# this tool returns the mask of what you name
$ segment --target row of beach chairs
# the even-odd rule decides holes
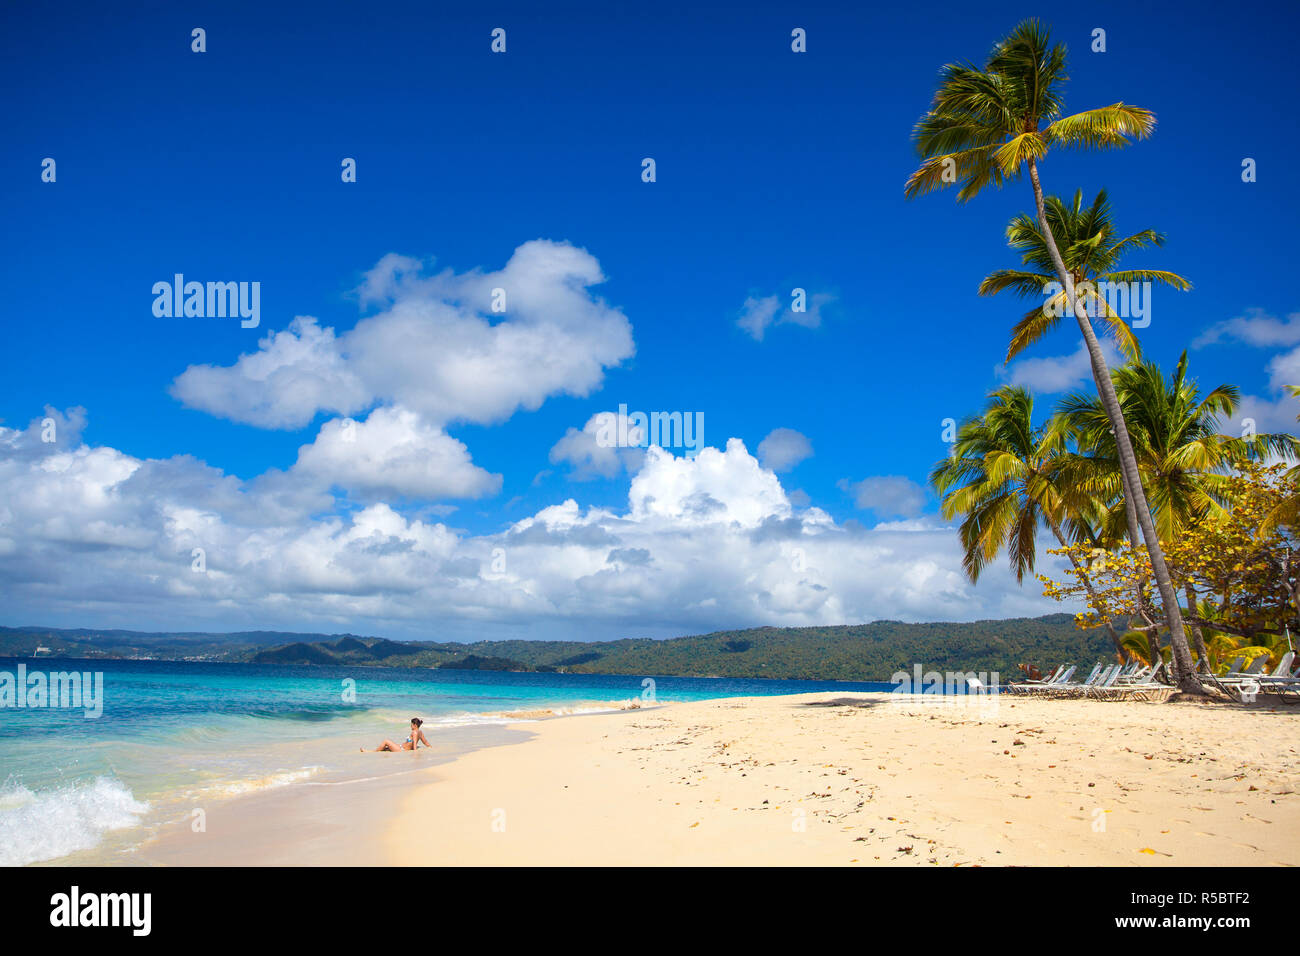
[[[1294,696],[1300,700],[1300,668],[1291,669],[1296,657],[1295,651],[1288,651],[1279,661],[1278,666],[1269,671],[1266,667],[1270,655],[1260,655],[1242,670],[1243,657],[1236,658],[1225,675],[1203,673],[1199,675],[1201,679],[1233,699],[1248,700],[1258,693],[1267,693],[1285,697]]]
[[[1009,683],[1006,688],[1010,693],[1028,696],[1041,696],[1063,699],[1084,697],[1101,700],[1129,700],[1164,701],[1174,692],[1175,688],[1159,680],[1164,668],[1163,662],[1154,668],[1137,663],[1104,665],[1098,662],[1084,680],[1074,681],[1077,668],[1073,665],[1062,665],[1049,677],[1043,680],[1031,680]]]

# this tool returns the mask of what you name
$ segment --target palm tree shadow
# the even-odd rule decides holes
[[[824,700],[804,702],[796,706],[805,707],[845,707],[861,709],[866,709],[877,706],[881,703],[880,701],[853,697],[840,697]]]

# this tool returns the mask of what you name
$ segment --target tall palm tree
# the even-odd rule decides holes
[[[1185,351],[1168,379],[1155,362],[1137,362],[1115,369],[1112,376],[1153,511],[1154,522],[1161,540],[1171,542],[1187,527],[1224,515],[1229,504],[1228,468],[1241,458],[1258,459],[1270,454],[1297,457],[1300,441],[1288,434],[1258,434],[1244,438],[1220,433],[1219,420],[1233,418],[1241,395],[1235,385],[1219,385],[1202,397],[1195,380],[1188,377],[1188,359]],[[1107,541],[1120,539],[1126,521],[1114,438],[1106,412],[1094,395],[1073,392],[1062,400],[1060,410],[1086,456],[1078,459],[1090,489],[1112,503],[1101,531]],[[1196,592],[1190,581],[1184,585],[1189,615],[1198,619]],[[1200,659],[1209,659],[1199,626],[1192,629]]]
[[[1057,196],[1049,196],[1044,201],[1047,224],[1073,279],[1082,308],[1105,320],[1121,350],[1130,361],[1139,358],[1140,346],[1128,325],[1112,309],[1102,283],[1155,282],[1186,292],[1192,284],[1178,273],[1154,269],[1121,270],[1117,268],[1128,251],[1163,245],[1164,235],[1149,229],[1122,238],[1116,234],[1107,193],[1101,189],[1088,208],[1083,208],[1081,189],[1068,204]],[[980,295],[992,295],[1009,290],[1023,297],[1042,296],[1053,280],[1054,266],[1044,233],[1034,218],[1023,213],[1011,221],[1006,232],[1010,247],[1021,252],[1023,269],[995,270],[980,284]],[[1063,314],[1064,296],[1063,290],[1023,316],[1013,330],[1007,354],[1007,362],[1055,327]],[[1124,493],[1122,513],[1130,542],[1135,546],[1142,538],[1132,497]],[[1133,598],[1139,617],[1152,621],[1144,580],[1133,578]],[[1201,644],[1200,632],[1193,630],[1193,637]],[[1155,645],[1154,631],[1146,635]]]
[[[1141,349],[1131,329],[1111,306],[1104,292],[1106,283],[1117,284],[1154,282],[1187,292],[1191,287],[1190,281],[1175,272],[1151,269],[1117,269],[1128,251],[1164,245],[1165,236],[1151,228],[1123,238],[1116,233],[1112,218],[1112,208],[1104,188],[1087,208],[1082,206],[1082,191],[1077,191],[1069,203],[1056,196],[1045,197],[1045,213],[1054,239],[1074,283],[1080,303],[1089,314],[1105,321],[1121,350],[1130,361],[1139,357]],[[1021,213],[1009,223],[1006,233],[1009,246],[1021,253],[1023,269],[1004,269],[991,272],[979,286],[980,295],[995,295],[1008,290],[1023,298],[1042,297],[1045,289],[1055,282],[1054,266],[1044,234],[1035,218]],[[1065,310],[1065,297],[1062,291],[1030,311],[1014,326],[1006,358],[1008,362],[1057,326]]]
[[[962,566],[973,583],[1005,547],[1018,583],[1034,569],[1037,552],[1036,541],[1038,528],[1046,523],[1063,548],[1077,541],[1098,542],[1088,521],[1087,506],[1074,497],[1072,489],[1060,486],[1058,467],[1066,451],[1067,423],[1057,415],[1037,429],[1032,423],[1034,399],[1024,387],[1004,386],[991,393],[982,415],[964,421],[957,433],[951,456],[935,464],[929,480],[941,498],[942,515],[948,520],[962,514],[959,534],[964,552]],[[1072,552],[1070,558],[1089,594],[1096,595],[1086,569]],[[1111,623],[1106,625],[1121,661],[1129,657]]]
[[[1155,129],[1155,117],[1150,111],[1121,102],[1063,117],[1061,87],[1066,78],[1066,47],[1052,44],[1048,29],[1036,20],[1026,20],[995,46],[984,67],[954,63],[944,67],[931,109],[917,124],[913,135],[923,163],[907,180],[904,193],[910,198],[960,181],[959,199],[965,202],[991,184],[1000,186],[1027,171],[1033,188],[1038,222],[1069,312],[1075,317],[1089,354],[1094,380],[1115,432],[1121,469],[1148,551],[1160,594],[1166,607],[1174,664],[1181,690],[1192,694],[1205,693],[1196,679],[1174,589],[1147,503],[1126,427],[1102,350],[1088,316],[1077,299],[1074,283],[1049,226],[1038,164],[1051,147],[1112,148],[1128,145],[1130,137],[1145,138]]]

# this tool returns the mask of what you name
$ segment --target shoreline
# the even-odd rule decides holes
[[[433,736],[434,748],[394,754],[360,752],[357,737],[352,733],[311,741],[309,747],[333,749],[329,759],[347,761],[348,768],[273,788],[221,797],[173,808],[172,818],[155,824],[153,833],[137,846],[105,855],[98,850],[87,851],[83,862],[64,857],[44,865],[64,865],[77,862],[114,865],[293,866],[330,865],[365,866],[388,862],[378,848],[388,820],[396,813],[403,797],[424,782],[438,782],[440,770],[461,756],[510,743],[527,736],[522,722],[457,725],[452,736]],[[202,829],[195,830],[193,811],[203,810]],[[304,748],[302,760],[314,757]]]
[[[1266,701],[1249,708],[1190,702],[1159,704],[997,697],[930,697],[822,691],[808,694],[687,701],[601,712],[555,708],[493,713],[509,722],[459,728],[431,752],[357,755],[354,770],[375,762],[376,773],[309,780],[207,804],[205,829],[194,833],[188,817],[170,819],[133,850],[79,861],[93,865],[629,865],[1120,865],[1300,865],[1300,755],[1291,743],[1300,727],[1300,708]],[[303,759],[330,747],[353,751],[351,736],[312,741]]]

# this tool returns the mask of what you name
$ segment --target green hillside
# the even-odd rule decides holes
[[[218,660],[288,665],[342,665],[569,672],[578,673],[856,680],[886,680],[895,672],[920,664],[929,671],[997,671],[1005,680],[1016,675],[1019,662],[1046,665],[1068,660],[1079,663],[1105,659],[1112,653],[1109,640],[1100,632],[1076,630],[1071,614],[958,623],[909,623],[882,621],[858,625],[792,628],[763,627],[660,640],[632,639],[598,642],[565,641],[399,642],[373,637],[265,632],[230,634],[152,634],[118,631],[0,628],[0,655],[30,657],[40,644],[59,656]]]

